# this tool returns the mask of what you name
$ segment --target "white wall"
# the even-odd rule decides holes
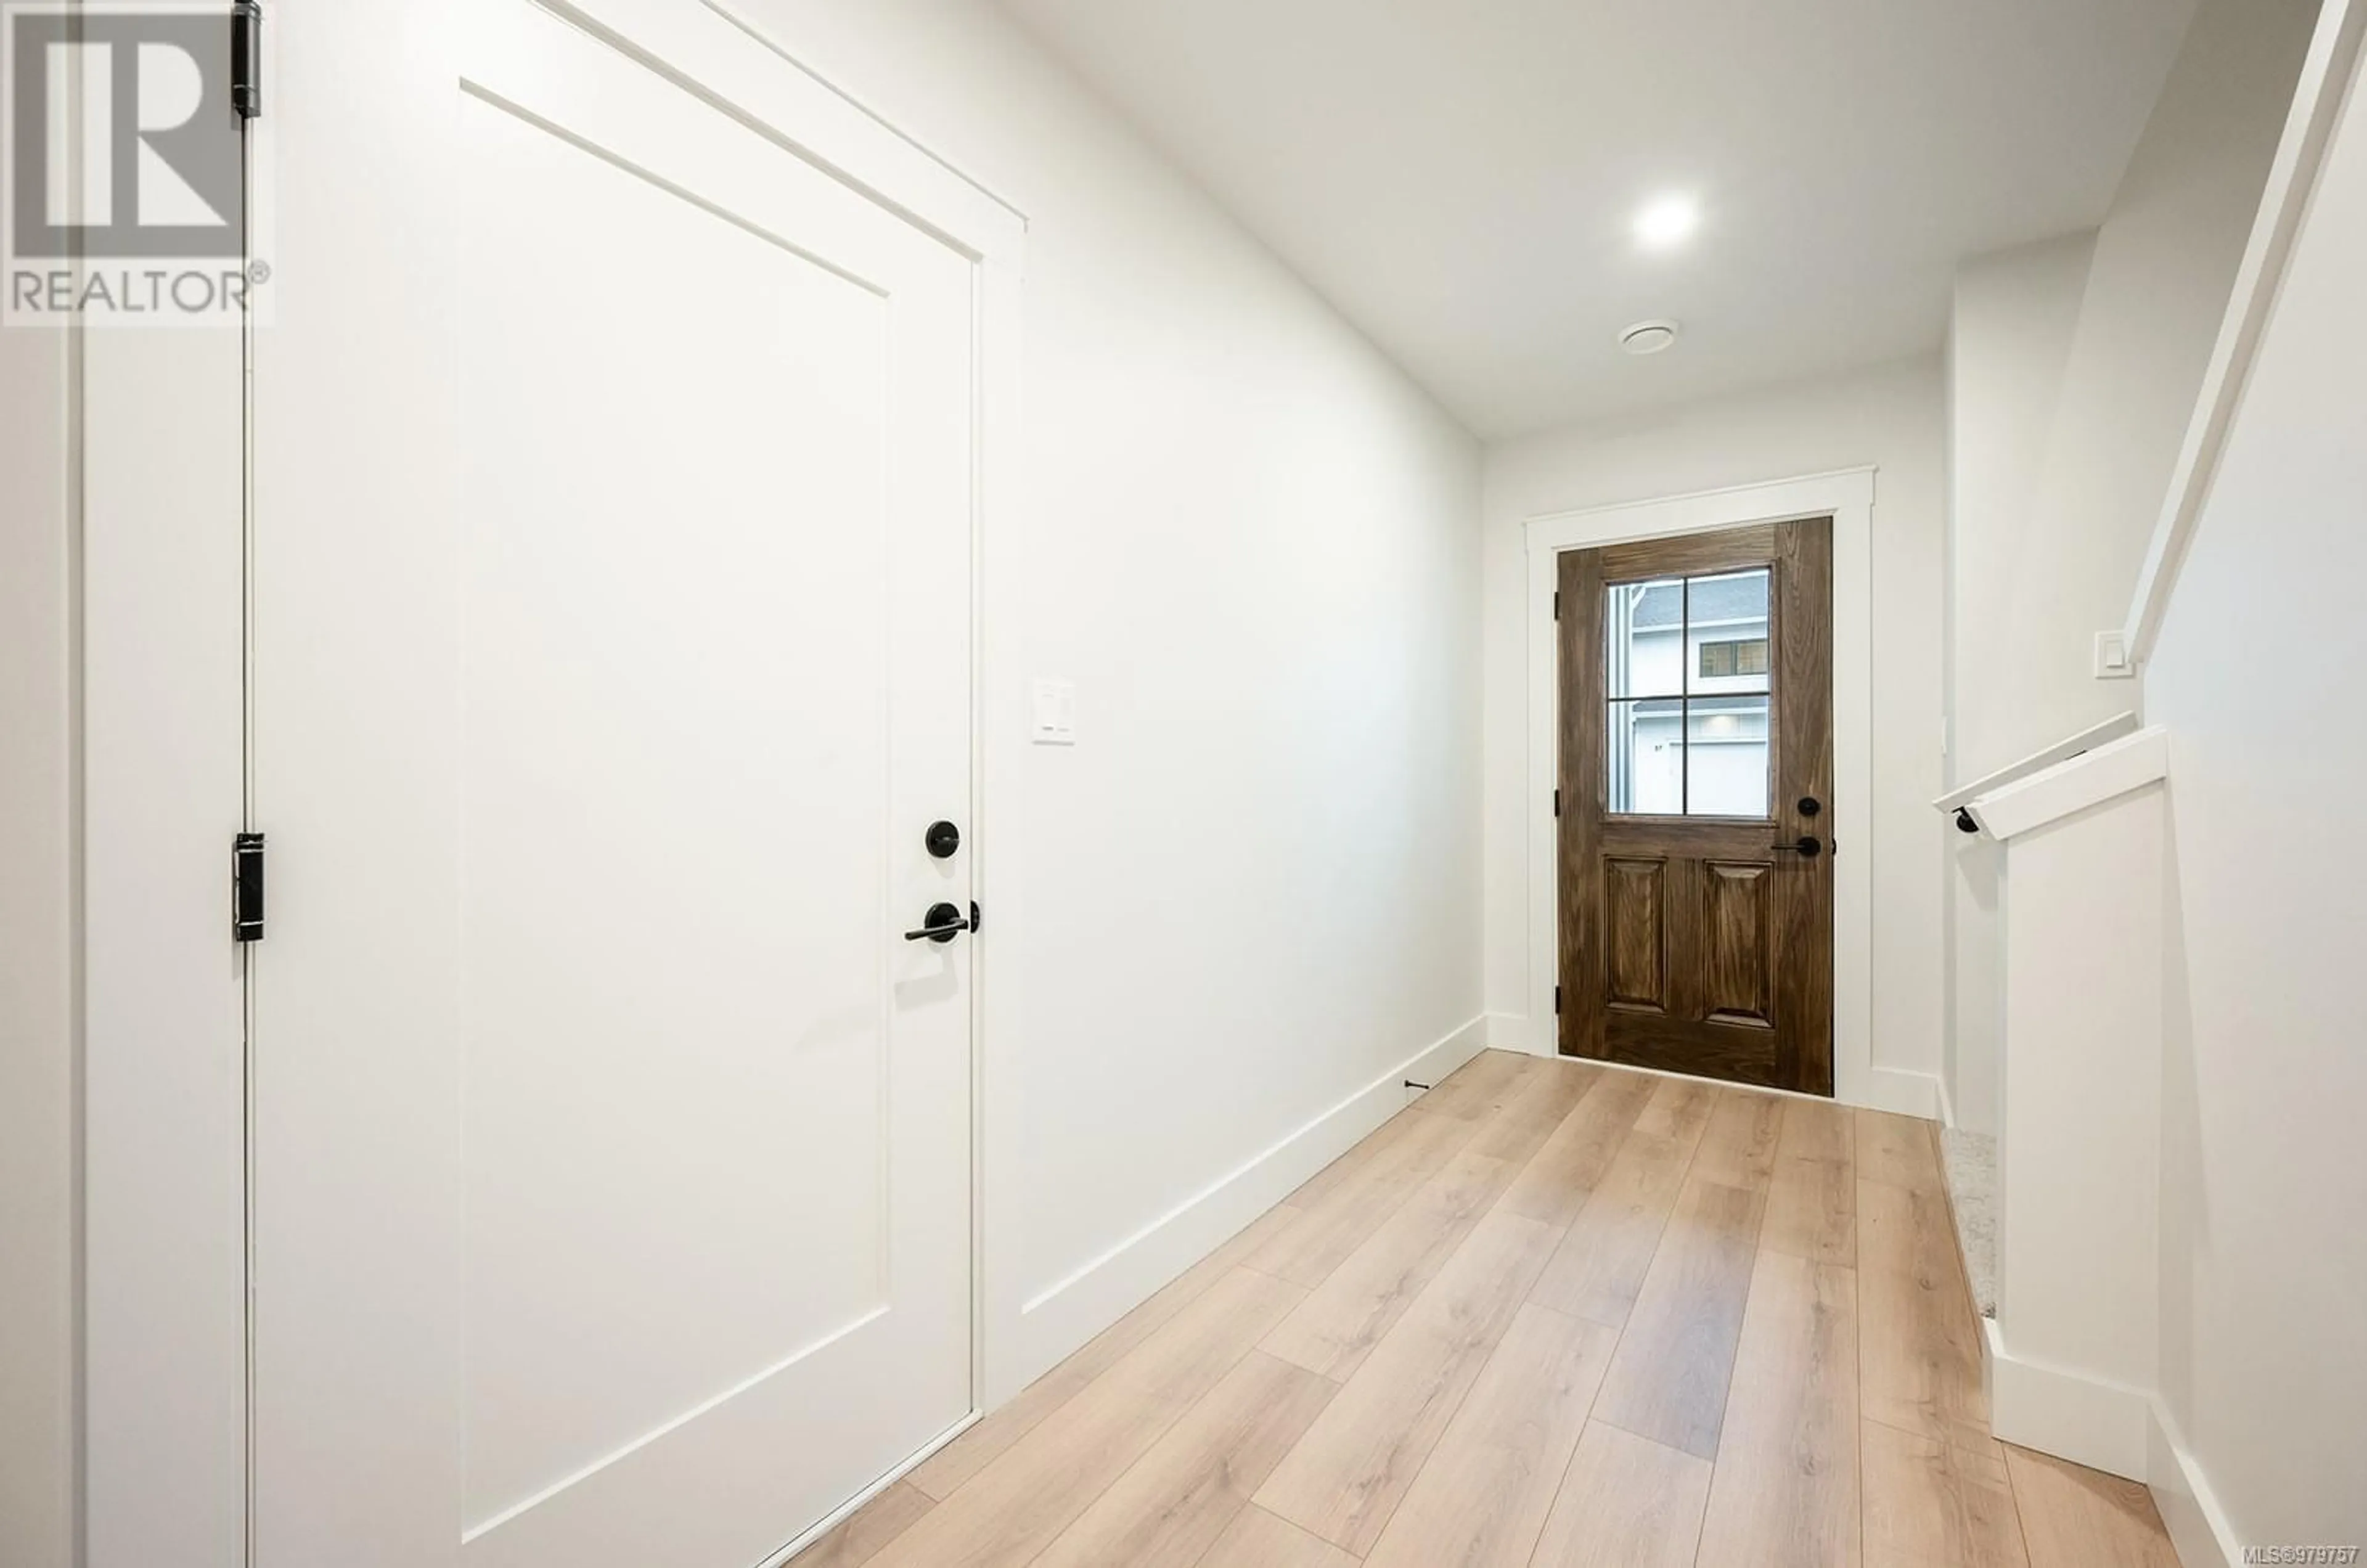
[[[1025,1180],[1019,1294],[1038,1306],[1026,1359],[1036,1364],[1138,1297],[1197,1247],[1155,1235],[1090,1269],[1178,1206],[1479,1013],[1478,455],[1475,441],[993,8],[963,0],[762,0],[750,12],[799,57],[1028,213],[1025,418],[1033,452],[1023,552],[1033,671],[1077,682],[1078,746],[1030,751],[1022,818],[991,825],[1025,848]]]
[[[74,1548],[76,1090],[73,788],[76,750],[70,675],[75,635],[71,590],[78,566],[68,527],[68,341],[61,332],[0,330],[0,1561],[17,1568],[68,1568]]]
[[[2367,734],[2350,721],[2367,650],[2360,610],[2367,587],[2367,107],[2354,84],[2145,680],[2147,717],[2171,735],[2170,870],[2163,1131],[2161,1394],[2241,1542],[2367,1542],[2367,1162],[2359,1150],[2367,1101],[2367,1049],[2357,990],[2363,926],[2352,845]]]
[[[1523,438],[1489,448],[1486,462],[1487,982],[1489,1010],[1526,1021],[1527,997],[1526,681],[1523,522],[1541,513],[1761,481],[1868,464],[1878,465],[1874,523],[1874,795],[1871,844],[1841,836],[1843,852],[1873,856],[1874,936],[1874,1061],[1877,1066],[1936,1075],[1940,1065],[1941,823],[1927,805],[1940,781],[1941,623],[1943,488],[1942,366],[1934,356]]]
[[[2004,626],[2027,547],[2021,530],[2032,509],[2086,288],[2095,235],[2084,232],[1975,258],[1961,265],[1954,290],[1948,357],[1949,480],[1945,683],[1951,752],[1945,771],[1949,788],[1966,781],[1963,755],[1995,756],[2005,742],[1987,732],[1988,707],[1967,714],[1963,694],[1983,694],[2017,655]],[[1943,1072],[1957,1125],[1987,1134],[1997,1132],[1999,1007],[1996,926],[2001,852],[1993,839],[1949,833],[1944,940],[1948,960]]]
[[[2003,618],[2014,601],[2016,578],[2033,552],[2022,534],[2034,504],[2083,305],[2098,235],[2084,231],[1970,259],[1959,267],[1953,296],[1949,349],[1950,458],[1948,683],[1956,705],[1950,736],[1958,775],[1963,756],[1997,759],[2012,736],[1999,732],[1993,689],[2015,652]]]
[[[2138,702],[2131,682],[2093,678],[2094,633],[2120,626],[2223,316],[2316,9],[2316,0],[2203,0],[2101,229],[1966,262],[1959,273],[1950,331],[1949,787],[1971,781]],[[1946,1075],[1958,1123],[1976,1132],[1996,1130],[1996,850],[1962,836],[1948,852]]]
[[[1979,546],[1981,557],[2013,563],[2000,604],[1958,604],[1958,621],[1993,626],[1998,633],[1980,659],[1958,666],[1954,776],[1972,780],[2132,705],[2129,684],[2092,678],[2094,632],[2120,626],[2227,300],[2316,11],[2316,0],[2203,0],[2095,243],[2038,481],[2027,506],[1970,522],[2008,532]],[[1978,594],[1999,586],[1976,578],[1966,585]],[[1957,352],[1974,352],[1960,332]]]
[[[1025,1213],[1021,1257],[997,1264],[1021,1298],[1051,1297],[1027,1360],[1048,1361],[1200,1250],[1128,1240],[1378,1079],[1400,1104],[1392,1068],[1447,1035],[1467,1049],[1480,1012],[1478,443],[994,10],[965,0],[766,0],[755,17],[795,53],[1030,214],[1024,352],[1030,460],[1022,533],[989,541],[1025,561],[1033,670],[1078,682],[1079,745],[1025,752],[1026,797],[992,829],[1025,850],[1025,949],[996,948],[1025,1002],[1025,1190],[993,1196]],[[6,746],[0,749],[1,941],[0,1147],[0,1561],[64,1568],[74,1533],[74,1134],[69,580],[61,343],[6,333],[6,536],[0,539]],[[1057,1287],[1116,1249],[1072,1311]],[[1199,1208],[1219,1222],[1255,1193],[1240,1183]],[[1352,1138],[1376,1099],[1366,1095],[1331,1131]]]

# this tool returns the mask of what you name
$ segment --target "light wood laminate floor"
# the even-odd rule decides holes
[[[795,1561],[798,1568],[2177,1568],[2144,1488],[1995,1441],[1981,1389],[1979,1336],[1950,1224],[1932,1126],[1909,1119],[1584,1064],[1484,1052],[1229,1242],[870,1503]]]

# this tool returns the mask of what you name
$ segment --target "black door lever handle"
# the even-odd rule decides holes
[[[1777,852],[1796,853],[1807,858],[1814,858],[1821,853],[1823,849],[1821,841],[1813,835],[1803,835],[1795,841],[1776,843],[1770,847]]]
[[[941,902],[932,906],[925,914],[923,928],[904,932],[904,940],[910,942],[927,940],[940,943],[947,942],[963,931],[975,929],[974,919],[962,914],[958,907],[951,903]]]

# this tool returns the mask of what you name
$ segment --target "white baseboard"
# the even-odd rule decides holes
[[[2147,1483],[2184,1568],[2239,1568],[2244,1560],[2242,1548],[2204,1474],[2158,1397],[2149,1401]]]
[[[1984,1372],[1990,1402],[1992,1428],[1998,1438],[2146,1483],[2184,1568],[2242,1568],[2243,1548],[2204,1472],[2157,1396],[2017,1359],[2006,1353],[1997,1321],[1984,1318]]]
[[[1996,1319],[1982,1319],[1993,1434],[2000,1439],[2141,1483],[2148,1479],[2152,1401],[2147,1393],[2078,1373],[2016,1358],[2008,1350]]]
[[[1478,1054],[1489,1031],[1487,1015],[1480,1015],[1410,1057],[1023,1304],[1018,1324],[1021,1362],[1013,1388],[1023,1387],[1243,1228],[1407,1105],[1404,1079],[1433,1084]]]
[[[1867,1091],[1862,1100],[1841,1101],[1931,1120],[1947,1120],[1945,1092],[1937,1075],[1910,1070],[1876,1066],[1872,1068]],[[1557,1055],[1550,1033],[1539,1032],[1531,1015],[1490,1012],[1484,1019],[1488,1047],[1540,1055]],[[1659,1076],[1681,1076],[1641,1067],[1633,1070],[1656,1073]]]
[[[1555,1054],[1551,1039],[1539,1039],[1529,1015],[1492,1012],[1484,1016],[1487,1048],[1533,1055],[1550,1055]]]
[[[1870,1069],[1864,1104],[1870,1108],[1930,1120],[1942,1120],[1943,1100],[1940,1082],[1935,1074],[1877,1066]]]

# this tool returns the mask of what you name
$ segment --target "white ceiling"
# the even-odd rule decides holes
[[[2099,222],[2159,89],[2197,0],[1004,0],[1001,2],[1477,432],[1490,437],[1921,351],[1940,344],[1954,265],[1961,257]],[[1627,228],[1644,200],[1671,187],[1699,194],[1703,230],[1675,254],[1641,254]],[[1654,359],[1625,355],[1613,340],[1627,322],[1664,315],[1684,324],[1680,344]]]

